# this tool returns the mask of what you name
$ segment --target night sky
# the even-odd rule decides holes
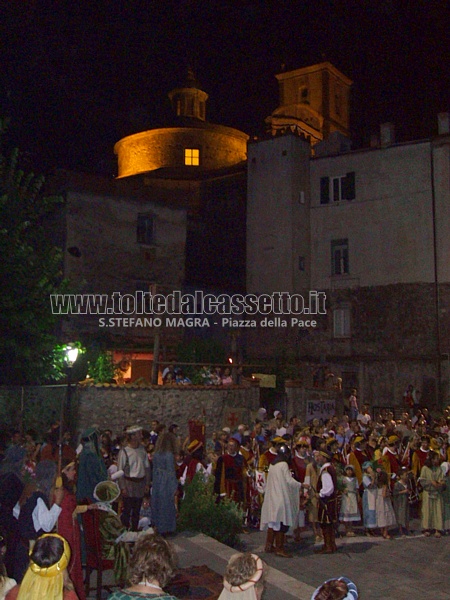
[[[264,119],[278,106],[278,86],[274,75],[284,69],[291,70],[327,60],[352,79],[352,133],[355,148],[366,144],[382,122],[395,121],[398,140],[425,138],[437,132],[437,112],[450,111],[450,2],[433,0],[251,1],[180,1],[1,0],[0,79],[0,115],[12,117],[7,142],[19,146],[31,168],[47,172],[57,167],[116,175],[113,144],[125,135],[162,125],[171,112],[166,93],[183,82],[188,64],[192,66],[203,90],[208,93],[207,120],[234,127],[254,136],[264,132]]]

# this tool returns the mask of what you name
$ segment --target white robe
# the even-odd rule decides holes
[[[294,479],[290,471],[287,463],[285,461],[270,465],[268,473],[266,486],[261,514],[260,529],[262,530],[266,529],[269,523],[280,522],[287,526],[296,526],[299,509],[299,494],[302,484]]]

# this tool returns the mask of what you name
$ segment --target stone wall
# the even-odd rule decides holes
[[[177,423],[180,427],[180,435],[185,436],[188,432],[188,420],[193,419],[200,419],[205,422],[207,436],[227,425],[233,429],[241,422],[250,423],[254,412],[259,408],[260,396],[259,386],[240,386],[234,385],[219,387],[189,386],[162,386],[140,387],[136,386],[122,387],[110,386],[73,387],[71,407],[71,418],[74,428],[78,432],[95,424],[101,429],[109,428],[116,434],[120,433],[125,425],[138,424],[146,428],[150,425],[151,420],[156,419],[166,424]],[[0,387],[0,415],[3,429],[20,429],[23,414],[23,430],[34,428],[40,436],[46,431],[51,423],[59,419],[61,401],[66,402],[67,385],[48,387]]]
[[[95,424],[102,429],[107,428],[112,429],[114,433],[119,433],[125,425],[136,424],[148,427],[152,419],[156,419],[166,424],[177,423],[180,427],[180,434],[183,436],[188,434],[188,421],[192,419],[202,419],[205,423],[207,436],[227,425],[233,428],[240,422],[249,423],[253,412],[259,408],[259,387],[229,386],[217,387],[167,385],[142,388],[136,387],[94,387],[79,388],[77,394],[77,428],[82,429]]]

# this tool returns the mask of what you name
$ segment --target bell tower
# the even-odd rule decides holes
[[[192,118],[205,121],[206,117],[206,102],[208,98],[208,94],[200,89],[192,69],[188,68],[187,77],[183,87],[173,89],[168,95],[173,109],[176,116]]]
[[[349,98],[352,81],[342,73],[329,62],[324,62],[319,64],[292,71],[282,73],[275,75],[279,82],[280,106],[265,120],[272,134],[280,130],[285,130],[289,128],[297,128],[310,138],[312,145],[328,137],[331,132],[338,131],[344,135],[349,137]]]

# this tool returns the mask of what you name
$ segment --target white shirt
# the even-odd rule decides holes
[[[42,529],[47,533],[52,531],[55,526],[62,509],[57,504],[53,504],[49,510],[42,498],[38,498],[36,505],[32,513],[33,525],[36,532]]]
[[[145,449],[142,445],[137,448],[133,448],[128,446],[120,451],[118,459],[118,470],[124,470],[126,477],[138,478],[142,478],[146,476],[146,469],[150,468],[147,454]],[[129,467],[129,473],[127,467]]]
[[[326,497],[331,496],[334,491],[334,487],[333,480],[331,476],[328,472],[324,472],[325,469],[330,466],[329,462],[323,465],[320,470],[319,477],[322,483],[322,487],[319,493],[320,497],[322,498]]]

